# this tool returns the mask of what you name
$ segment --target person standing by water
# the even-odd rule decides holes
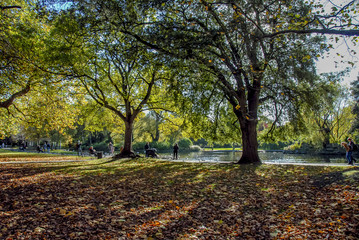
[[[145,156],[148,157],[148,151],[150,148],[149,142],[148,141],[144,147],[145,151]]]
[[[179,147],[177,143],[176,142],[173,148],[173,159],[178,159],[178,153]]]

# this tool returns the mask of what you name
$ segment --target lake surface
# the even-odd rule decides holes
[[[273,163],[282,164],[287,163],[310,164],[324,164],[326,165],[347,164],[347,162],[344,155],[339,156],[335,155],[334,156],[322,155],[300,154],[285,154],[282,152],[259,152],[259,156],[263,163]],[[211,162],[215,163],[218,162],[231,163],[237,162],[240,158],[243,152],[223,151],[200,151],[202,152],[179,153],[179,159],[175,161],[198,162]],[[169,153],[159,153],[160,157],[169,159],[173,156]]]

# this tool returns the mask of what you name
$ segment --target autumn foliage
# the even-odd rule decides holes
[[[358,167],[348,167],[281,166],[273,165],[247,166],[210,164],[178,163],[141,159],[110,162],[97,160],[84,163],[20,164],[0,164],[0,239],[7,239],[358,239],[359,235],[358,222],[359,218]]]

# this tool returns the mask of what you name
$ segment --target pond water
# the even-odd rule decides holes
[[[277,163],[282,164],[286,163],[309,164],[323,164],[327,165],[346,164],[347,162],[344,155],[340,156],[336,155],[332,156],[326,155],[297,154],[285,154],[282,152],[266,152],[262,151],[264,152],[259,152],[259,156],[263,163]],[[179,159],[175,161],[196,162],[222,162],[226,163],[237,162],[240,158],[243,152],[223,151],[202,151],[200,152],[179,153]],[[160,157],[163,158],[171,159],[172,157],[170,153],[159,153]]]

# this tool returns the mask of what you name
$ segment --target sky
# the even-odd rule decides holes
[[[352,81],[358,80],[359,72],[359,45],[354,46],[348,38],[341,38],[337,43],[331,42],[334,48],[327,54],[321,58],[318,59],[317,64],[317,69],[318,73],[337,72],[344,70],[349,67],[351,70],[343,79],[343,85],[349,86]],[[336,6],[339,8],[347,4],[353,0],[316,0],[322,3],[326,12],[330,12],[332,7]],[[357,49],[357,55],[353,55],[348,52],[352,49]],[[344,61],[351,61],[355,63],[353,67]],[[359,23],[359,13],[356,22]],[[338,56],[339,53],[342,56]],[[328,40],[330,38],[327,36]]]
[[[345,70],[346,68],[350,68],[350,72],[343,77],[343,84],[349,86],[352,81],[358,80],[359,72],[359,55],[355,56],[351,55],[348,50],[348,48],[346,44],[342,42],[334,45],[334,49],[330,51],[328,55],[323,56],[323,58],[319,58],[316,63],[317,67],[317,71],[319,74],[322,73],[337,72]],[[350,61],[356,63],[353,67],[345,61]],[[338,53],[345,58],[342,58],[336,54]],[[344,63],[340,62],[344,60]],[[359,54],[359,50],[358,53]]]

